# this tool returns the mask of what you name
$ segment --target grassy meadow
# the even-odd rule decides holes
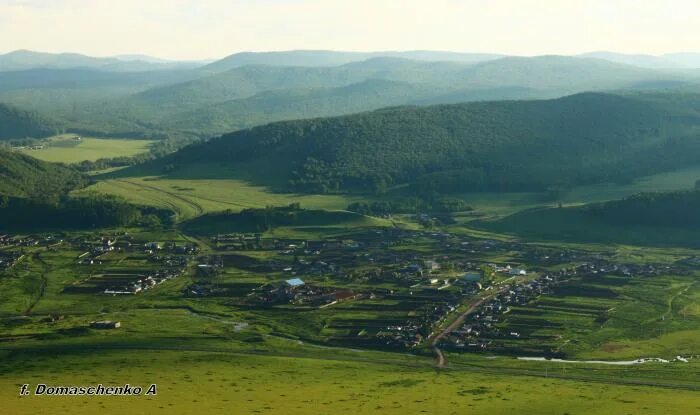
[[[467,370],[436,371],[423,367],[403,364],[398,371],[396,365],[339,359],[259,356],[241,354],[168,351],[124,351],[105,350],[89,353],[66,353],[55,359],[53,354],[37,353],[13,353],[1,362],[0,393],[4,408],[14,415],[32,414],[49,410],[56,414],[85,414],[118,412],[126,415],[150,413],[187,414],[197,410],[213,413],[307,414],[314,413],[354,414],[359,413],[394,414],[417,413],[450,414],[611,414],[696,413],[700,408],[700,397],[694,390],[608,384],[555,378],[483,373]],[[65,397],[17,396],[19,385],[41,383],[56,385],[126,384],[147,386],[155,382],[159,388],[157,396],[113,397]]]
[[[25,149],[22,152],[44,161],[66,163],[66,164],[77,163],[83,161],[94,161],[103,158],[125,157],[147,152],[153,141],[145,140],[106,138],[82,137],[80,141],[72,139],[77,135],[71,134],[65,134],[48,138],[45,143],[44,148],[39,150]]]
[[[376,197],[342,194],[302,194],[280,193],[266,185],[254,182],[251,173],[243,169],[220,166],[208,166],[190,165],[166,174],[148,168],[144,169],[137,167],[96,176],[97,183],[74,193],[94,192],[118,195],[138,204],[174,210],[180,220],[186,220],[208,213],[226,210],[239,211],[246,208],[257,208],[269,206],[281,206],[296,202],[309,209],[344,210],[349,204],[354,202],[405,196],[405,189],[398,187],[385,196]],[[565,205],[571,205],[617,199],[640,192],[691,189],[700,175],[700,166],[645,177],[628,184],[607,184],[575,187],[561,195],[561,202]],[[559,201],[543,201],[538,193],[465,193],[457,195],[474,208],[473,212],[455,215],[459,223],[467,223],[476,218],[501,218],[527,209],[555,206]]]
[[[476,209],[474,213],[469,215],[469,219],[475,215],[499,217],[512,214],[524,210],[539,207],[550,207],[555,206],[560,202],[564,205],[577,205],[619,199],[641,192],[661,192],[692,189],[696,180],[700,179],[700,166],[690,167],[643,177],[624,184],[612,183],[579,186],[563,191],[559,199],[552,201],[545,201],[536,193],[519,192],[507,193],[493,193],[489,192],[477,193],[463,193],[458,195]]]
[[[334,210],[344,210],[355,198],[342,195],[308,195],[275,193],[264,187],[251,184],[243,180],[235,179],[176,179],[156,177],[139,177],[135,178],[118,178],[101,181],[87,188],[74,193],[78,195],[85,192],[94,192],[118,195],[138,204],[174,210],[180,220],[190,219],[206,213],[228,210],[237,211],[247,208],[260,208],[268,206],[282,206],[298,202],[304,208]]]

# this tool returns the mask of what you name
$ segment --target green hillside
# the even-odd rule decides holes
[[[64,127],[59,122],[50,119],[34,112],[26,111],[0,103],[0,140],[7,139],[40,138],[54,135],[62,131]]]
[[[697,212],[700,208],[700,191],[675,191],[667,192],[641,193],[617,200],[585,205],[559,208],[536,208],[524,210],[496,220],[480,220],[472,222],[468,225],[473,228],[514,235],[525,238],[574,242],[614,243],[618,244],[659,246],[666,245],[699,247],[700,241],[697,236],[700,225],[700,217]]]
[[[589,213],[608,222],[617,224],[630,225],[664,226],[682,228],[692,228],[697,229],[700,225],[700,190],[681,191],[662,193],[640,193],[621,200],[612,201],[591,205],[588,209]]]
[[[108,124],[118,131],[157,130],[184,132],[209,137],[238,129],[280,120],[339,115],[375,109],[385,106],[438,104],[485,100],[554,98],[578,92],[633,88],[656,88],[688,82],[687,75],[638,68],[602,60],[555,56],[531,58],[504,58],[469,64],[461,62],[443,62],[405,59],[397,57],[377,57],[336,66],[284,66],[256,65],[236,66],[227,71],[211,73],[206,70],[191,73],[192,79],[182,82],[172,82],[103,102],[95,102],[66,117],[78,123],[89,123],[92,131]]]
[[[45,162],[17,153],[4,150],[0,150],[0,195],[23,198],[27,197],[45,200],[62,195],[70,190],[86,183],[86,179],[79,173],[65,166]]]
[[[625,180],[700,162],[699,143],[694,133],[700,122],[700,113],[691,106],[697,99],[694,95],[680,96],[674,94],[628,97],[605,94],[587,93],[549,101],[506,101],[420,107],[397,107],[343,117],[282,122],[233,133],[200,145],[187,148],[172,156],[167,162],[175,166],[204,161],[232,166],[241,165],[274,166],[274,169],[262,168],[251,173],[254,180],[276,184],[284,190],[315,192],[353,191],[382,192],[397,184],[410,183],[415,191],[425,194],[491,190],[504,191],[540,191],[550,187]]]
[[[92,66],[73,68],[41,67],[23,70],[0,72],[0,101],[49,115],[65,122],[68,128],[85,134],[148,138],[180,137],[180,143],[189,142],[191,137],[207,138],[235,130],[276,121],[346,114],[399,105],[425,105],[486,100],[519,99],[548,99],[586,91],[663,88],[693,83],[691,74],[640,68],[599,59],[553,56],[526,58],[416,52],[359,55],[327,52],[301,51],[265,54],[239,54],[203,68],[176,70],[116,71]]]
[[[680,75],[622,65],[602,60],[554,56],[545,56],[532,58],[504,58],[476,64],[468,64],[452,62],[430,62],[387,57],[380,57],[333,67],[315,67],[252,65],[239,67],[179,84],[167,85],[142,92],[131,99],[130,105],[157,105],[162,112],[163,107],[174,106],[178,109],[248,97],[262,92],[274,90],[296,90],[304,88],[326,88],[346,86],[372,79],[378,79],[417,84],[428,84],[439,89],[434,94],[470,89],[516,87],[549,91],[556,91],[561,95],[588,90],[598,90],[631,87],[637,84],[653,80],[682,79]]]
[[[372,79],[351,85],[331,88],[306,88],[266,91],[250,97],[232,100],[203,107],[164,118],[164,122],[174,129],[215,135],[224,131],[232,131],[276,121],[340,115],[359,112],[390,106],[402,105],[434,94],[435,90],[422,85],[415,85],[402,82]]]

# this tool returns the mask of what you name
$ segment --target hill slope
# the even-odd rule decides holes
[[[34,138],[41,138],[57,134],[64,128],[59,122],[40,115],[34,112],[25,111],[17,108],[5,105],[0,103],[0,140],[9,139],[20,139],[29,137]]]
[[[337,66],[318,66],[314,67],[250,65],[207,75],[189,81],[159,86],[118,100],[86,108],[80,118],[101,120],[98,124],[112,124],[108,118],[126,120],[140,126],[158,126],[165,129],[210,136],[241,128],[287,119],[338,115],[396,105],[452,103],[488,99],[517,99],[552,98],[584,91],[644,87],[686,81],[682,75],[638,68],[596,59],[546,56],[533,58],[504,58],[473,64],[412,60],[393,57],[379,57]]]
[[[682,97],[661,95],[628,97],[606,94],[586,93],[549,101],[507,101],[421,107],[399,107],[342,117],[282,122],[233,133],[203,144],[186,148],[169,158],[167,162],[180,165],[204,161],[229,165],[255,166],[253,180],[277,184],[281,189],[314,192],[345,191],[382,192],[394,184],[409,183],[420,193],[444,193],[477,190],[541,190],[549,186],[615,181],[675,168],[679,165],[700,162],[700,141],[694,133],[700,124],[696,95]],[[688,105],[678,104],[683,99]]]
[[[526,210],[495,220],[477,220],[470,223],[470,227],[496,232],[507,233],[532,239],[580,242],[615,243],[658,246],[663,245],[689,246],[698,247],[700,242],[697,236],[700,225],[700,217],[697,213],[700,208],[700,191],[687,190],[662,193],[643,193],[630,196],[623,199],[593,204],[560,208],[537,208]]]
[[[36,198],[45,201],[61,195],[74,188],[86,183],[86,179],[81,174],[65,166],[44,162],[21,154],[0,149],[0,196],[4,196],[24,198]]]

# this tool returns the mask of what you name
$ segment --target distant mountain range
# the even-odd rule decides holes
[[[84,68],[97,69],[105,71],[125,72],[182,69],[190,69],[202,66],[203,62],[191,62],[169,61],[142,55],[124,55],[113,57],[93,57],[75,53],[62,53],[56,54],[30,51],[26,50],[19,50],[0,55],[0,71],[15,71],[40,68],[51,69],[63,69]]]
[[[165,84],[90,107],[80,114],[81,119],[99,120],[103,126],[109,123],[105,116],[131,121],[127,129],[133,129],[135,120],[144,125],[158,125],[162,128],[209,136],[280,120],[338,115],[406,104],[418,105],[486,100],[552,98],[580,92],[625,89],[648,89],[674,87],[693,81],[693,77],[687,74],[647,69],[614,63],[599,59],[547,56],[531,58],[508,57],[474,64],[423,61],[382,57],[336,66],[299,67],[291,66],[248,65],[221,72],[206,74],[185,82]]]
[[[521,57],[505,57],[501,55],[422,51],[404,52],[370,52],[297,51],[253,53],[238,53],[212,63],[193,68],[177,64],[139,55],[97,58],[74,54],[49,54],[18,51],[0,56],[0,68],[38,66],[31,69],[0,71],[0,101],[62,121],[70,130],[103,135],[150,137],[181,136],[205,138],[274,121],[340,115],[399,105],[422,105],[508,99],[548,99],[588,91],[647,90],[676,88],[697,89],[700,82],[700,71],[675,67],[669,69],[663,62],[650,63],[651,57],[625,56],[629,63],[612,62],[623,58],[613,54],[600,55],[604,58],[556,56]],[[692,54],[682,58],[690,62]]]
[[[434,61],[455,62],[471,64],[505,57],[505,55],[495,54],[467,53],[432,51],[410,51],[400,52],[396,51],[374,52],[354,52],[311,50],[298,50],[294,51],[268,52],[246,52],[236,53],[214,62],[203,68],[207,70],[219,72],[249,65],[294,66],[312,67],[319,66],[335,66],[377,58],[383,57],[425,61]]]
[[[275,51],[271,52],[239,52],[217,60],[179,61],[163,59],[141,54],[120,55],[109,57],[96,57],[75,53],[49,53],[24,50],[19,50],[0,55],[0,71],[11,71],[41,68],[57,69],[88,68],[110,71],[139,71],[200,68],[206,72],[220,72],[251,65],[288,66],[314,67],[325,66],[337,66],[377,58],[397,58],[410,60],[470,64],[485,62],[507,57],[507,55],[491,53],[470,53],[424,50],[406,51],[350,52],[342,51],[310,50]],[[596,58],[645,68],[660,69],[700,69],[700,53],[669,53],[660,55],[638,54],[628,54],[605,51],[596,51],[575,56]]]
[[[696,69],[700,68],[700,53],[672,53],[660,55],[634,54],[627,54],[602,51],[597,52],[592,52],[580,55],[582,57],[589,57],[608,60],[609,61],[646,68],[659,69]]]

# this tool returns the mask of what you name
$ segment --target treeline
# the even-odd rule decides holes
[[[286,226],[316,226],[337,225],[357,219],[357,215],[345,212],[304,209],[297,203],[281,207],[269,206],[265,208],[249,208],[238,212],[228,211],[207,214],[191,220],[184,225],[189,232],[198,233],[254,232],[259,233],[269,231],[277,227]]]
[[[628,225],[663,226],[672,227],[695,228],[700,227],[700,190],[660,193],[643,193],[631,196],[622,200],[606,202],[587,207],[589,213],[612,223]]]
[[[282,190],[315,193],[353,192],[383,194],[400,184],[409,184],[412,192],[423,198],[466,191],[540,191],[592,183],[629,181],[634,178],[700,162],[700,142],[694,132],[700,121],[700,114],[682,108],[678,101],[694,100],[690,95],[677,96],[671,93],[649,99],[642,96],[628,97],[606,94],[586,93],[549,101],[505,101],[419,107],[392,108],[341,117],[282,122],[236,132],[208,142],[183,149],[166,162],[175,166],[202,161],[235,165],[241,163],[275,167],[256,169],[254,179]]]
[[[435,200],[427,200],[416,198],[411,198],[399,199],[391,201],[357,202],[348,205],[347,210],[365,215],[384,217],[389,216],[394,214],[427,212],[442,213],[461,212],[474,210],[464,200],[456,198],[450,198],[445,197]]]
[[[88,229],[113,226],[143,226],[153,228],[157,228],[170,223],[172,212],[148,207],[136,206],[117,196],[92,194],[74,198],[65,197],[54,203],[33,199],[17,198],[4,196],[0,196],[0,227],[10,230],[19,229]]]

